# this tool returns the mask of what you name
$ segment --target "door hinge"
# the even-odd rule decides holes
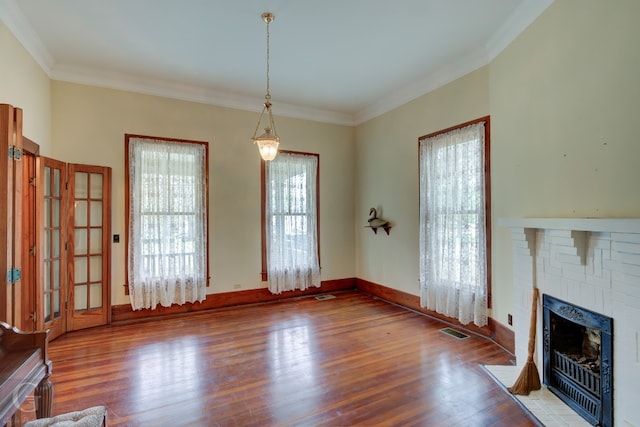
[[[29,249],[29,252],[31,256],[35,256],[37,252],[37,249],[35,245],[33,246]]]
[[[29,316],[30,319],[35,323],[37,323],[37,312],[35,311],[33,311]]]
[[[21,276],[21,270],[16,268],[13,268],[8,271],[7,276],[7,282],[10,283],[14,283],[20,280]]]
[[[29,179],[29,183],[31,186],[35,187],[37,186],[36,184],[37,180],[36,182],[36,177],[34,176],[35,177],[30,177]]]
[[[10,146],[8,149],[8,154],[9,158],[16,160],[20,160],[22,155],[22,153],[20,149],[18,147],[14,146]]]

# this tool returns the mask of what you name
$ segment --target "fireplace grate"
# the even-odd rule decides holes
[[[553,368],[560,371],[590,392],[599,398],[601,395],[601,383],[599,374],[593,372],[585,368],[575,361],[554,349],[553,354]]]
[[[543,314],[544,382],[550,390],[591,424],[606,427],[613,427],[613,389],[612,385],[613,369],[613,319],[545,294],[543,298]]]
[[[555,388],[568,397],[582,409],[592,416],[596,420],[598,420],[601,409],[600,399],[595,398],[587,392],[578,387],[563,375],[556,371],[552,372],[553,383]]]

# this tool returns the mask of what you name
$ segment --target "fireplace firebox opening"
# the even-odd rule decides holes
[[[613,319],[547,295],[543,295],[544,383],[549,389],[590,423],[594,425],[605,427],[613,426],[613,392],[612,388],[613,368]]]

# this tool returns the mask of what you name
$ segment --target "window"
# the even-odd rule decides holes
[[[304,290],[311,286],[320,287],[318,215],[318,183],[319,155],[281,151],[274,161],[262,162],[262,181],[263,199],[262,203],[263,219],[263,280],[267,280],[269,289],[273,293],[278,294],[282,292],[297,289]]]
[[[421,305],[444,315],[458,319],[463,325],[472,322],[479,326],[486,326],[489,301],[489,278],[490,254],[488,232],[490,222],[489,207],[489,116],[444,131],[419,138],[420,185],[420,273]]]
[[[208,280],[208,241],[207,237],[208,195],[208,149],[206,143],[131,135],[125,135],[127,207],[127,268],[129,293],[133,309],[155,308],[158,303],[164,306],[205,300],[206,296],[205,290]]]

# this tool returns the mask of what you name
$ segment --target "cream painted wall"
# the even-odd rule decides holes
[[[356,234],[356,273],[359,278],[419,296],[418,277],[418,239],[419,217],[418,161],[418,137],[489,114],[488,67],[483,67],[445,86],[357,127],[356,132],[356,205],[355,212]],[[377,207],[379,216],[390,221],[393,227],[389,236],[380,232],[376,235],[364,227],[367,223],[368,214],[370,207]]]
[[[417,137],[485,115],[491,114],[492,221],[492,274],[493,318],[504,325],[513,309],[511,242],[508,231],[498,226],[499,218],[527,216],[584,217],[640,217],[639,169],[640,143],[634,124],[640,111],[640,26],[640,2],[629,0],[611,2],[564,0],[554,3],[489,65],[356,128],[356,277],[418,295],[418,194]],[[382,207],[384,217],[393,223],[390,237],[376,235],[363,228],[370,207]]]
[[[506,325],[507,314],[513,310],[511,244],[507,230],[498,227],[499,218],[521,216],[597,216],[640,217],[640,198],[638,194],[640,145],[633,125],[640,109],[640,26],[640,1],[561,0],[554,3],[489,65],[360,126],[351,128],[278,117],[284,147],[321,153],[321,226],[323,279],[357,277],[418,295],[418,198],[417,137],[488,114],[492,114],[493,318]],[[0,22],[0,54],[13,66],[0,68],[0,101],[22,107],[25,111],[25,134],[40,143],[43,154],[66,161],[107,165],[114,169],[113,232],[124,235],[123,136],[126,132],[210,141],[211,217],[211,293],[264,286],[259,280],[259,160],[248,139],[258,114],[241,111],[57,82],[52,83],[5,26]],[[124,244],[113,244],[113,304],[127,303],[122,293]],[[375,234],[364,228],[369,208],[374,207],[393,224],[390,236]]]
[[[549,8],[490,64],[490,96],[492,123],[492,186],[494,223],[501,217],[640,217],[640,167],[640,134],[636,128],[640,111],[640,29],[637,23],[640,18],[640,2],[633,0],[617,0],[609,3],[596,0],[564,0],[556,2]],[[513,308],[511,254],[511,241],[508,230],[495,225],[493,229],[494,319],[506,325],[507,312]]]
[[[125,282],[124,151],[124,133],[205,141],[209,142],[210,216],[210,269],[212,277],[209,294],[265,287],[260,280],[261,263],[260,234],[260,162],[257,150],[250,140],[258,117],[256,113],[112,90],[53,81],[53,139],[55,143],[53,157],[63,161],[110,166],[113,170],[112,233],[122,235],[121,243],[112,243],[112,304],[128,304],[122,286]],[[355,252],[353,210],[355,153],[352,128],[287,118],[276,117],[282,149],[320,153],[320,212],[322,280],[354,278]]]
[[[38,64],[23,47],[1,20],[0,22],[0,103],[13,105],[23,110],[23,134],[40,145],[41,154],[46,155],[51,152],[51,112],[50,79]]]

